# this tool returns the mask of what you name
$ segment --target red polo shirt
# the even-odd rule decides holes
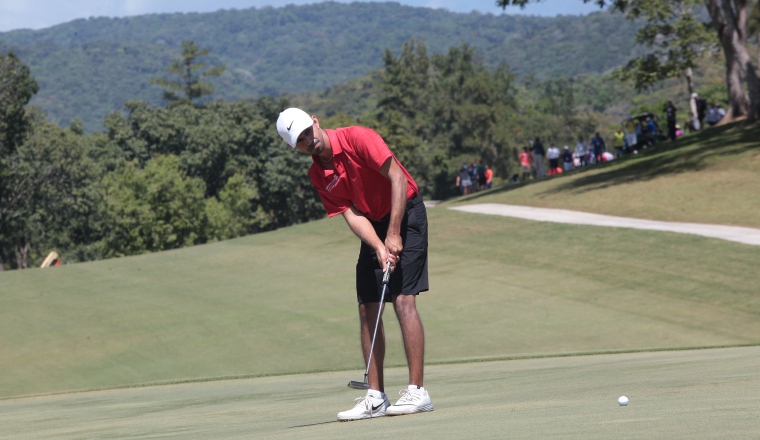
[[[366,216],[373,220],[380,220],[391,212],[391,182],[378,171],[389,157],[393,157],[407,178],[407,201],[418,193],[418,187],[405,168],[400,164],[378,133],[368,128],[355,126],[326,131],[332,148],[334,170],[326,169],[318,156],[313,156],[313,163],[309,170],[309,176],[312,184],[317,190],[329,217],[344,213],[353,205]]]

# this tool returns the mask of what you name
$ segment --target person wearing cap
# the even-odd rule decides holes
[[[361,343],[366,364],[369,357],[376,320],[380,311],[383,273],[388,262],[392,272],[385,301],[392,303],[399,321],[409,370],[409,386],[400,391],[401,398],[392,406],[384,392],[383,367],[385,344],[382,319],[379,324],[367,381],[370,387],[365,396],[357,399],[354,408],[338,413],[339,421],[357,420],[382,416],[410,414],[434,410],[431,399],[423,383],[424,361],[424,331],[416,305],[416,295],[428,289],[428,242],[426,210],[416,183],[379,135],[369,128],[355,126],[332,130],[321,128],[318,118],[296,108],[289,108],[280,113],[277,123],[277,131],[290,147],[312,156],[313,162],[308,172],[312,184],[316,189],[329,217],[342,215],[348,226],[361,240],[358,262],[356,266],[356,283]]]
[[[462,195],[469,195],[472,191],[472,182],[471,178],[467,164],[463,164],[461,169],[456,178],[456,186],[459,188]]]
[[[573,154],[567,145],[563,146],[563,151],[562,155],[564,171],[571,171],[574,167],[574,159]]]

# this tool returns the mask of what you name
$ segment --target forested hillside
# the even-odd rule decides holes
[[[440,53],[464,43],[476,48],[488,67],[494,68],[503,64],[520,76],[530,73],[537,78],[555,78],[587,73],[600,73],[624,63],[641,48],[636,47],[634,36],[637,26],[620,15],[602,12],[583,17],[563,16],[552,18],[471,13],[464,14],[426,8],[415,8],[393,3],[360,3],[344,4],[327,2],[313,5],[237,10],[224,10],[213,13],[159,14],[116,19],[106,18],[83,19],[37,31],[23,30],[0,33],[0,51],[12,49],[30,69],[41,87],[31,104],[46,110],[50,121],[67,126],[73,118],[81,118],[87,131],[102,131],[104,115],[122,108],[126,100],[143,100],[153,105],[161,105],[161,89],[149,82],[150,78],[164,75],[164,70],[180,52],[182,40],[193,40],[200,46],[211,50],[207,63],[227,65],[226,73],[212,81],[216,87],[215,99],[234,100],[256,96],[319,90],[345,80],[362,76],[374,67],[381,67],[384,49],[398,50],[403,42],[413,38],[424,41],[431,52]]]

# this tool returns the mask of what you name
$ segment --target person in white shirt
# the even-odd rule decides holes
[[[547,152],[547,157],[549,161],[550,174],[554,174],[558,167],[559,169],[559,164],[560,152],[558,148],[552,142]]]
[[[722,120],[725,115],[725,110],[713,102],[710,108],[707,110],[706,119],[709,125],[713,126]]]
[[[586,166],[588,163],[588,147],[582,136],[579,136],[578,142],[576,144],[574,151],[574,156],[579,160],[579,166]]]

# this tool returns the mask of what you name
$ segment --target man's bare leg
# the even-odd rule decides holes
[[[394,297],[394,306],[400,325],[409,371],[409,384],[423,387],[424,361],[424,331],[419,314],[416,308],[416,295],[398,295]]]
[[[423,384],[424,356],[424,332],[420,318],[416,308],[416,295],[399,295],[394,298],[394,305],[399,321],[403,338],[409,370],[409,387],[400,391],[401,396],[397,402],[386,409],[386,415],[393,416],[412,414],[434,410],[432,402],[428,393]]]
[[[385,343],[383,322],[381,317],[377,334],[368,377],[369,388],[384,392],[383,364],[385,353]],[[360,328],[361,341],[365,362],[365,366],[369,357],[374,329],[377,318],[380,303],[373,303],[359,304]]]

